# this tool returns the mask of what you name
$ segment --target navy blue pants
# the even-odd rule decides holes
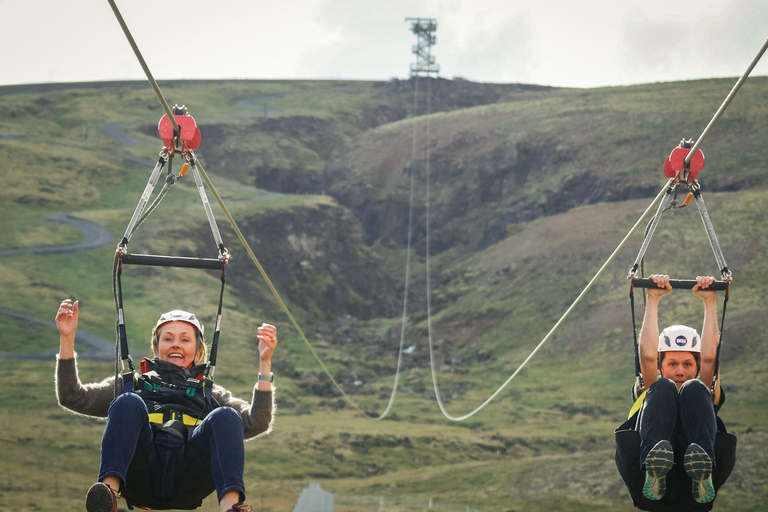
[[[232,408],[227,406],[217,408],[207,415],[189,436],[186,445],[210,460],[210,469],[219,499],[226,493],[233,490],[240,491],[240,501],[245,500],[245,491],[243,479],[244,465],[244,427],[240,414]],[[110,406],[101,447],[101,463],[98,480],[111,475],[117,476],[124,485],[131,485],[127,480],[128,469],[134,457],[147,457],[155,447],[153,431],[150,425],[147,407],[141,398],[133,393],[124,393],[117,397]],[[173,454],[166,451],[164,457],[173,458]],[[160,466],[167,461],[159,460]]]
[[[637,428],[641,439],[640,463],[644,465],[647,454],[659,440],[669,440],[678,450],[679,444],[675,441],[682,438],[688,443],[698,443],[715,463],[715,439],[717,431],[717,423],[712,396],[708,387],[698,379],[693,379],[684,383],[678,393],[675,381],[661,377],[649,387],[639,416]]]

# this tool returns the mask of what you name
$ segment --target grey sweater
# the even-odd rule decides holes
[[[57,355],[56,374],[56,392],[59,405],[76,413],[90,416],[106,418],[109,407],[114,398],[115,377],[111,376],[98,383],[82,384],[78,375],[76,359],[59,359]],[[244,424],[244,438],[248,439],[263,434],[269,433],[272,429],[274,405],[272,391],[259,391],[255,385],[251,403],[236,397],[229,390],[215,383],[212,390],[212,396],[219,405],[232,407],[240,413]],[[123,388],[122,377],[118,376],[119,389]]]

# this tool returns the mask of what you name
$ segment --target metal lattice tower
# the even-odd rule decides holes
[[[417,37],[417,44],[412,47],[412,53],[417,56],[417,62],[410,65],[410,76],[429,76],[439,74],[439,66],[435,62],[435,57],[431,53],[431,48],[436,42],[436,38],[435,33],[437,29],[437,24],[436,19],[416,18],[407,18],[404,20],[411,23],[411,30]]]

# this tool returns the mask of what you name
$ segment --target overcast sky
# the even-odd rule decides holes
[[[156,79],[213,78],[258,79],[372,79],[407,78],[410,63],[416,60],[410,49],[416,40],[404,17],[432,17],[438,20],[437,43],[433,50],[445,78],[458,76],[475,81],[590,87],[741,75],[768,36],[768,0],[651,0],[637,1],[603,0],[118,0],[118,4]],[[120,29],[106,0],[0,0],[0,85],[27,83],[144,79],[144,75]],[[752,75],[768,75],[768,56],[764,57]]]

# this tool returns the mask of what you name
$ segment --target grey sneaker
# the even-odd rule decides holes
[[[674,454],[672,446],[670,442],[666,440],[661,440],[651,449],[646,458],[645,464],[646,472],[645,482],[643,488],[643,494],[647,499],[656,501],[661,499],[666,492],[666,476],[674,464]]]
[[[684,468],[686,472],[690,477],[692,481],[692,494],[696,502],[701,503],[708,503],[714,500],[715,496],[715,491],[712,479],[712,460],[703,448],[695,443],[691,443],[686,450],[684,457]]]
[[[97,482],[91,486],[86,495],[86,508],[87,512],[117,512],[117,496],[115,491],[111,489],[111,487],[101,482]]]

